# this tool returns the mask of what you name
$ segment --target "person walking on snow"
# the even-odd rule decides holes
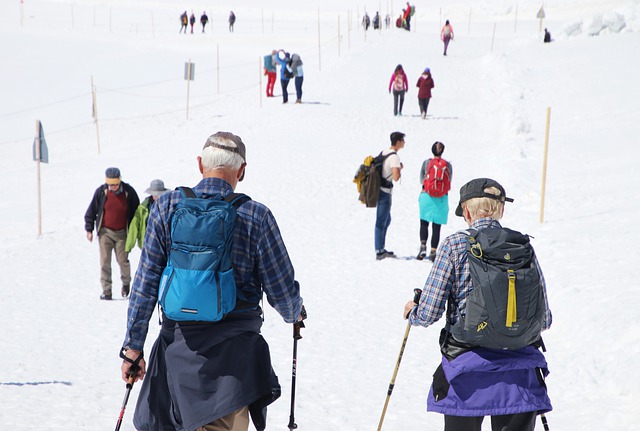
[[[236,21],[236,17],[233,11],[230,11],[230,14],[228,19],[229,25],[229,30],[230,32],[234,32],[234,25]]]
[[[299,104],[303,102],[301,100],[302,96],[302,87],[304,78],[303,67],[303,63],[299,55],[295,53],[291,57],[291,66],[296,92],[296,103]]]
[[[138,207],[129,226],[126,241],[125,250],[129,254],[137,244],[141,250],[143,247],[149,213],[153,204],[158,197],[171,190],[165,188],[163,180],[156,179],[151,181],[149,188],[144,191],[150,195],[150,196],[145,199]]]
[[[200,22],[202,26],[202,33],[205,33],[205,27],[208,22],[208,17],[204,11],[200,18]]]
[[[180,15],[181,27],[179,34],[180,33],[184,30],[185,35],[187,31],[188,20],[188,16],[186,11],[185,10],[181,16]]]
[[[189,20],[190,25],[191,29],[191,33],[193,34],[193,30],[196,19],[194,14],[192,11],[192,13]]]
[[[264,58],[264,73],[267,77],[266,94],[267,97],[274,97],[273,91],[275,84],[277,72],[276,50],[272,50],[271,54],[265,55]]]
[[[420,249],[416,259],[422,260],[427,256],[426,251],[426,247],[429,234],[429,223],[432,223],[432,229],[431,248],[428,257],[432,262],[435,260],[437,248],[440,240],[440,236],[441,226],[446,224],[448,220],[449,205],[448,202],[448,192],[442,196],[431,196],[425,189],[425,181],[428,181],[428,175],[433,174],[432,163],[436,163],[441,160],[446,162],[446,171],[443,175],[447,176],[447,183],[450,185],[453,176],[453,172],[451,163],[441,158],[445,148],[443,143],[437,141],[432,145],[431,150],[433,157],[424,161],[420,170],[421,192],[419,196],[420,228]]]
[[[282,91],[283,103],[284,104],[288,103],[288,91],[287,89],[290,79],[293,75],[293,71],[291,67],[291,58],[289,53],[283,50],[279,50],[275,58],[280,65],[280,79]]]
[[[105,182],[96,189],[84,217],[86,236],[89,242],[93,242],[93,229],[97,232],[100,252],[101,275],[100,279],[102,288],[101,300],[112,300],[112,253],[115,252],[120,271],[122,286],[121,293],[122,297],[127,297],[130,291],[131,273],[130,263],[125,248],[128,227],[140,202],[137,194],[134,188],[121,180],[120,170],[115,167],[106,168],[105,177]]]
[[[418,93],[418,98],[419,106],[422,118],[425,119],[427,115],[428,106],[431,98],[432,97],[431,90],[434,86],[434,82],[429,68],[426,68],[421,75],[418,80],[416,86],[419,88]]]
[[[263,295],[287,323],[298,324],[306,316],[298,282],[294,279],[294,270],[277,223],[270,209],[258,201],[248,200],[239,206],[231,247],[231,260],[238,298],[235,309],[218,322],[179,322],[169,319],[160,309],[161,328],[147,361],[143,354],[149,323],[156,308],[161,275],[167,265],[172,244],[170,233],[171,214],[183,197],[179,189],[160,197],[151,209],[145,241],[129,302],[126,334],[121,351],[126,357],[121,364],[121,377],[125,382],[143,380],[133,419],[135,430],[151,430],[248,431],[250,417],[258,431],[266,428],[266,408],[280,396],[281,389],[272,367],[268,344],[260,333],[263,322],[261,303]],[[229,196],[243,178],[246,170],[246,147],[239,136],[226,132],[218,132],[207,138],[197,164],[203,179],[193,188],[196,195],[206,197]],[[139,365],[132,369],[135,360]]]
[[[408,89],[408,83],[406,75],[401,64],[398,64],[395,69],[391,77],[389,84],[389,94],[393,91],[394,103],[394,116],[402,115],[402,111],[404,100],[404,96]]]
[[[365,12],[362,21],[362,25],[365,31],[367,31],[371,23],[370,18],[368,15],[369,14]]]
[[[413,14],[413,7],[407,1],[407,6],[404,10],[403,19],[406,31],[410,31],[410,24],[411,18]]]
[[[443,41],[444,45],[444,51],[443,55],[446,56],[449,43],[451,41],[454,39],[454,34],[452,26],[450,24],[449,20],[446,20],[446,22],[441,31],[441,40]]]
[[[417,305],[411,299],[404,307],[403,316],[411,325],[428,327],[438,321],[446,311],[446,325],[440,334],[439,345],[442,356],[440,365],[433,375],[433,382],[427,400],[427,410],[444,414],[444,431],[481,431],[484,416],[491,415],[491,429],[495,431],[534,431],[536,415],[546,413],[552,409],[544,381],[548,371],[544,354],[537,349],[543,345],[541,339],[528,346],[516,350],[492,349],[468,344],[452,335],[452,331],[460,332],[464,330],[457,324],[467,313],[474,285],[467,248],[468,236],[463,230],[446,237],[440,248]],[[500,221],[504,212],[504,203],[514,201],[507,197],[504,188],[496,181],[486,178],[477,178],[465,184],[460,190],[460,200],[454,214],[463,218],[469,227],[477,231],[501,227]],[[540,295],[542,321],[538,323],[543,331],[552,325],[552,316],[548,303],[545,281],[534,252],[529,265],[536,276]]]
[[[405,134],[400,132],[394,132],[390,134],[391,147],[380,152],[381,156],[386,156],[383,163],[381,172],[382,178],[379,196],[376,211],[376,220],[374,232],[374,243],[376,254],[376,260],[381,260],[387,258],[395,258],[396,256],[393,251],[389,251],[385,249],[386,239],[386,234],[391,221],[391,212],[393,183],[400,180],[403,167],[397,152],[404,148],[405,144]]]

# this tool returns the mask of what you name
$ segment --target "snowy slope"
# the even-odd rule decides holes
[[[403,257],[417,253],[419,168],[435,139],[444,142],[454,169],[452,208],[460,186],[473,177],[486,176],[499,180],[516,202],[506,208],[504,224],[531,234],[547,280],[555,325],[545,336],[551,373],[548,384],[555,410],[547,415],[552,430],[628,430],[636,428],[640,380],[636,371],[640,330],[635,314],[639,293],[635,267],[639,234],[633,227],[640,173],[635,166],[640,151],[632,142],[640,133],[639,36],[640,1],[573,0],[544,2],[545,25],[556,40],[547,46],[540,41],[537,1],[418,1],[411,33],[396,29],[365,33],[356,25],[365,7],[371,16],[378,8],[396,18],[404,2],[366,3],[333,0],[301,2],[200,2],[181,5],[165,0],[84,0],[80,1],[29,0],[0,3],[0,169],[6,181],[0,207],[0,310],[5,328],[0,335],[0,430],[22,431],[44,424],[50,429],[94,430],[114,427],[124,392],[117,354],[124,335],[127,301],[100,302],[98,247],[85,241],[82,216],[107,166],[117,166],[142,197],[151,179],[162,178],[169,187],[196,184],[199,178],[195,159],[206,137],[221,129],[239,134],[248,145],[247,177],[238,189],[271,207],[280,225],[302,287],[310,319],[299,345],[296,421],[301,430],[376,428],[406,324],[401,315],[402,306],[427,277],[430,263],[406,260],[376,262],[373,250],[374,212],[358,203],[352,176],[364,157],[388,146],[388,134],[399,129],[407,134],[402,181],[395,189],[387,246]],[[442,429],[442,416],[424,411],[429,382],[438,360],[438,326],[412,329],[383,429]],[[280,98],[261,98],[261,57],[275,47],[301,54],[305,70],[303,105],[282,105]],[[268,429],[285,429],[288,422],[291,363],[291,328],[267,305],[264,329],[284,396],[270,408]],[[427,120],[420,119],[415,88],[410,87],[402,117],[392,116],[393,100],[387,91],[388,79],[397,63],[403,64],[412,85],[425,67],[431,67],[436,85]],[[41,165],[42,235],[38,235],[37,169],[31,154],[36,118],[43,122],[50,163]],[[205,9],[212,21],[205,34],[179,35],[178,15],[185,9],[198,15]],[[552,107],[544,222],[539,222],[546,107]],[[438,32],[444,19],[451,19],[457,36],[445,58]],[[92,119],[91,79],[97,88],[100,152]],[[189,120],[184,62],[195,62],[195,80],[189,84]],[[465,227],[452,211],[444,236]],[[129,431],[137,390],[135,386],[122,429]],[[227,32],[226,17],[232,8],[238,17],[235,34]],[[158,327],[152,323],[146,350],[150,350]],[[139,250],[129,256],[136,268]]]

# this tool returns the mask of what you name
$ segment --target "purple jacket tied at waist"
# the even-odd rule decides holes
[[[543,379],[548,373],[546,360],[541,352],[533,346],[514,351],[504,351],[479,348],[464,353],[450,361],[443,357],[441,366],[446,381],[438,383],[437,371],[428,398],[426,410],[454,416],[471,416],[502,415],[536,411],[544,413],[552,410]],[[446,389],[446,382],[449,384],[448,391]]]

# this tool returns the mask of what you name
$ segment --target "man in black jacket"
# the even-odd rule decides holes
[[[126,298],[130,293],[131,273],[130,263],[125,248],[128,227],[140,202],[136,191],[128,184],[121,181],[119,168],[111,167],[106,170],[106,182],[97,188],[85,214],[85,227],[87,239],[92,243],[94,227],[98,236],[100,248],[101,278],[102,293],[99,299],[106,300],[112,300],[112,293],[111,256],[114,249],[120,269],[122,285],[121,294]]]

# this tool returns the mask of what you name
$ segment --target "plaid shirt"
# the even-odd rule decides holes
[[[410,315],[410,323],[413,325],[430,326],[442,317],[447,304],[447,322],[452,325],[457,322],[457,309],[461,315],[465,315],[466,301],[473,288],[466,250],[467,236],[464,232],[457,232],[447,237],[439,248],[435,262],[427,279],[418,305]],[[548,329],[552,322],[552,315],[549,309],[545,281],[534,253],[534,259],[539,273],[545,300],[545,314],[543,326],[543,330]],[[497,228],[502,227],[497,220],[490,218],[481,218],[472,223],[470,229],[481,230],[487,228]]]
[[[274,307],[287,323],[295,323],[303,307],[298,284],[294,279],[294,270],[275,219],[269,209],[262,204],[251,200],[243,204],[238,210],[232,253],[232,260],[235,280],[241,295],[257,305],[265,291],[269,304]],[[180,190],[162,195],[153,206],[149,217],[146,235],[138,269],[135,275],[128,309],[127,332],[123,347],[142,351],[148,330],[149,321],[152,315],[158,299],[158,292],[161,275],[167,264],[171,243],[169,228],[170,214],[182,197]],[[234,191],[226,181],[216,178],[204,178],[194,189],[197,195],[212,196],[219,194],[226,196]]]

